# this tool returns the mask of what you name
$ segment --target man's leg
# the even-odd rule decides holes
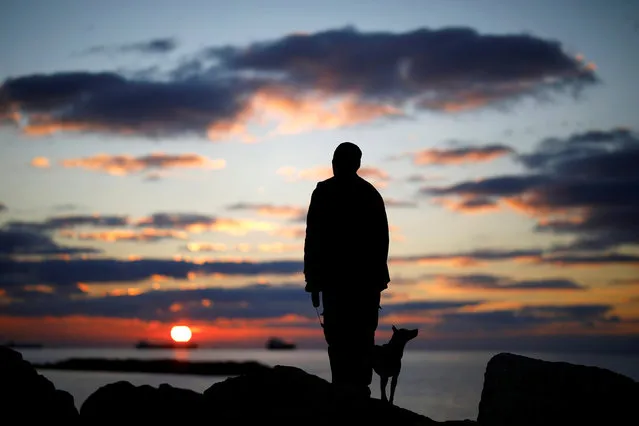
[[[328,353],[331,371],[332,383],[343,383],[347,381],[348,373],[348,355],[347,332],[348,326],[343,323],[342,312],[340,308],[338,295],[326,291],[322,293],[322,301],[324,312],[324,327],[323,331],[328,347]]]
[[[372,383],[373,371],[372,354],[375,343],[375,334],[378,323],[380,296],[378,292],[361,295],[360,306],[357,313],[358,317],[358,335],[351,350],[356,354],[357,360],[354,364],[353,379],[357,384],[368,387]]]

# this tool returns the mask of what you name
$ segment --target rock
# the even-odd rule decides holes
[[[12,419],[19,424],[29,424],[37,422],[43,422],[69,425],[78,424],[79,418],[78,412],[75,407],[73,397],[67,392],[58,389],[46,378],[38,373],[28,362],[23,360],[20,353],[7,347],[0,346],[0,412],[3,418]]]
[[[432,425],[441,424],[428,418],[398,407],[391,406],[377,399],[368,399],[360,400],[336,395],[333,386],[325,380],[294,367],[276,366],[258,373],[231,378],[219,383],[214,384],[203,393],[207,406],[214,411],[216,420],[220,424],[245,424],[314,425],[341,424],[345,421],[368,425]]]
[[[103,386],[89,396],[80,409],[80,414],[83,424],[97,424],[108,423],[112,424],[133,419],[148,422],[158,422],[163,423],[168,419],[184,421],[195,421],[201,419],[205,414],[202,394],[191,390],[176,388],[166,384],[162,384],[157,388],[148,385],[134,386],[129,382],[121,381]]]
[[[561,362],[550,362],[507,353],[502,353],[493,357],[487,365],[479,408],[478,423],[482,425],[497,426],[576,425],[589,424],[622,426],[637,424],[636,406],[639,401],[639,384],[627,377],[602,368],[577,365]]]

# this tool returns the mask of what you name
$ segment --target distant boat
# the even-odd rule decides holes
[[[147,341],[143,340],[139,342],[134,346],[138,349],[194,349],[198,348],[198,344],[191,342],[183,342],[161,343],[151,343]]]
[[[23,343],[11,341],[8,341],[5,346],[12,348],[18,348],[35,349],[39,349],[43,347],[43,345],[38,343]]]
[[[296,345],[293,343],[286,342],[280,339],[276,338],[272,338],[267,341],[266,348],[270,350],[283,350],[281,349],[288,350],[295,349]]]

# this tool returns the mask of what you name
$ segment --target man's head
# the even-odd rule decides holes
[[[361,163],[362,152],[358,146],[350,142],[343,142],[335,149],[332,162],[333,172],[335,176],[339,176],[354,175],[360,167]]]

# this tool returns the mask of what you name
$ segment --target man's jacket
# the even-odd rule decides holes
[[[389,229],[383,198],[371,184],[357,175],[345,177],[334,177],[318,183],[312,194],[307,219],[304,253],[304,272],[307,283],[307,289],[323,291],[337,286],[344,290],[356,290],[375,289],[379,291],[386,289],[390,280],[388,267]]]

